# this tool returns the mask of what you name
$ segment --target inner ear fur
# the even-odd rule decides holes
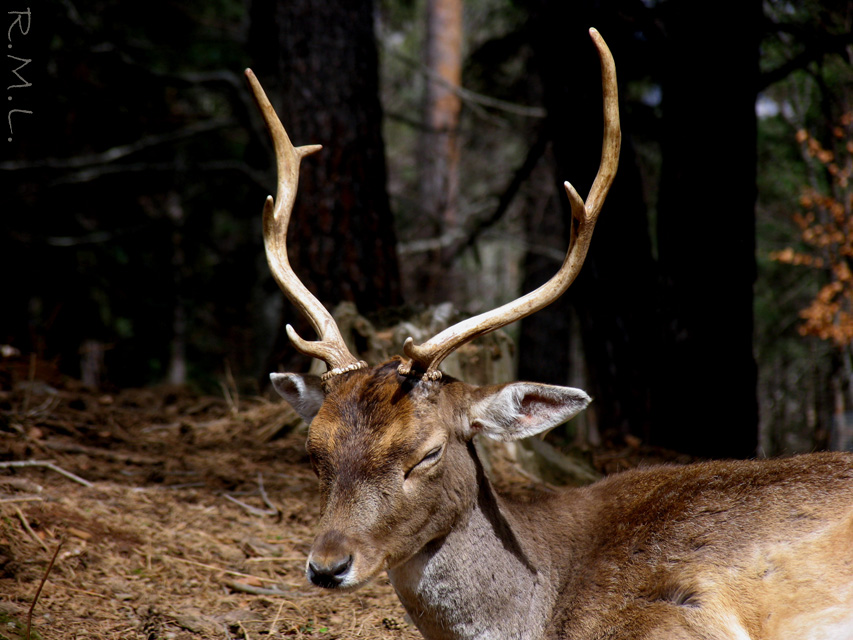
[[[270,379],[274,388],[294,409],[309,425],[321,407],[325,398],[325,394],[322,387],[322,382],[320,376],[289,373],[270,373]]]
[[[582,389],[526,382],[518,382],[502,385],[483,387],[476,390],[469,412],[469,420],[472,436],[479,433],[499,441],[511,441],[535,435],[565,422],[585,409],[592,399]]]

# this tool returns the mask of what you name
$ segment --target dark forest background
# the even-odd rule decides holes
[[[614,53],[620,82],[623,134],[621,169],[605,206],[583,274],[562,300],[510,330],[517,341],[518,377],[587,388],[595,398],[591,437],[629,437],[698,455],[742,457],[848,446],[845,416],[853,397],[848,316],[850,188],[853,32],[853,6],[849,1],[641,0],[374,0],[134,1],[12,0],[6,4],[6,106],[0,246],[0,340],[5,358],[35,357],[92,386],[106,388],[172,383],[214,392],[226,375],[245,393],[261,393],[268,370],[308,367],[286,343],[284,320],[311,334],[285,304],[266,267],[261,236],[261,203],[276,186],[272,151],[241,73],[249,65],[260,76],[295,144],[323,143],[324,152],[305,160],[291,235],[291,258],[300,276],[329,308],[346,300],[372,319],[399,317],[449,299],[464,314],[492,307],[544,282],[558,267],[567,244],[565,179],[585,195],[597,170],[601,141],[600,67],[586,30],[597,27]],[[804,329],[802,313],[815,301],[826,304],[814,330]],[[837,221],[834,241],[810,242]]]

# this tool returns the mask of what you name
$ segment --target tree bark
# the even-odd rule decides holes
[[[460,152],[458,130],[462,103],[455,90],[461,85],[462,63],[462,0],[426,0],[426,31],[424,48],[427,79],[424,97],[424,128],[420,139],[421,152],[419,161],[420,175],[420,203],[422,214],[433,221],[438,237],[450,234],[459,229],[458,209]],[[425,301],[434,304],[446,301],[460,302],[454,294],[460,289],[453,285],[452,260],[447,249],[437,249],[428,266],[430,280],[424,288]]]
[[[629,124],[623,114],[623,144],[618,174],[603,208],[584,268],[565,296],[577,311],[597,421],[601,429],[620,435],[632,434],[647,440],[650,435],[654,322],[655,318],[655,274],[645,204],[631,142]],[[594,9],[593,3],[568,3],[557,0],[531,0],[530,37],[543,87],[556,164],[562,224],[545,225],[568,233],[570,210],[561,182],[568,179],[583,196],[589,191],[599,165],[602,140],[602,113],[600,63],[587,31],[592,25],[599,29],[613,52],[620,79],[631,64],[627,44],[633,37],[628,26],[618,21],[615,10]],[[540,365],[523,363],[528,357],[554,359],[564,366],[569,349],[564,307],[553,304],[528,321],[538,326],[532,339],[546,343],[538,349],[521,348],[522,370]]]
[[[401,297],[394,228],[386,187],[386,165],[382,138],[377,55],[372,1],[329,0],[320,4],[311,0],[260,0],[253,3],[251,42],[260,73],[268,77],[277,110],[295,145],[320,143],[325,149],[303,161],[298,196],[294,209],[289,236],[289,255],[295,270],[308,288],[329,308],[342,301],[353,301],[362,313],[401,303]],[[304,336],[312,333],[287,303],[283,314]],[[283,353],[293,354],[282,329],[276,343],[274,361]]]

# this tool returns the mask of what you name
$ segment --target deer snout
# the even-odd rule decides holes
[[[308,559],[306,570],[306,574],[310,582],[317,586],[329,589],[348,586],[355,582],[353,574],[353,543],[348,537],[337,531],[331,531],[318,537],[315,541]]]

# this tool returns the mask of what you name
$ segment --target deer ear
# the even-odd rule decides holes
[[[317,413],[325,398],[321,384],[321,380],[318,376],[287,373],[270,373],[270,379],[275,389],[294,409],[306,421],[309,425]]]
[[[472,436],[479,433],[499,441],[511,441],[534,435],[565,422],[583,410],[592,400],[584,391],[574,388],[524,382],[519,382],[498,386],[479,388],[476,393],[479,397],[470,407],[469,414]]]

